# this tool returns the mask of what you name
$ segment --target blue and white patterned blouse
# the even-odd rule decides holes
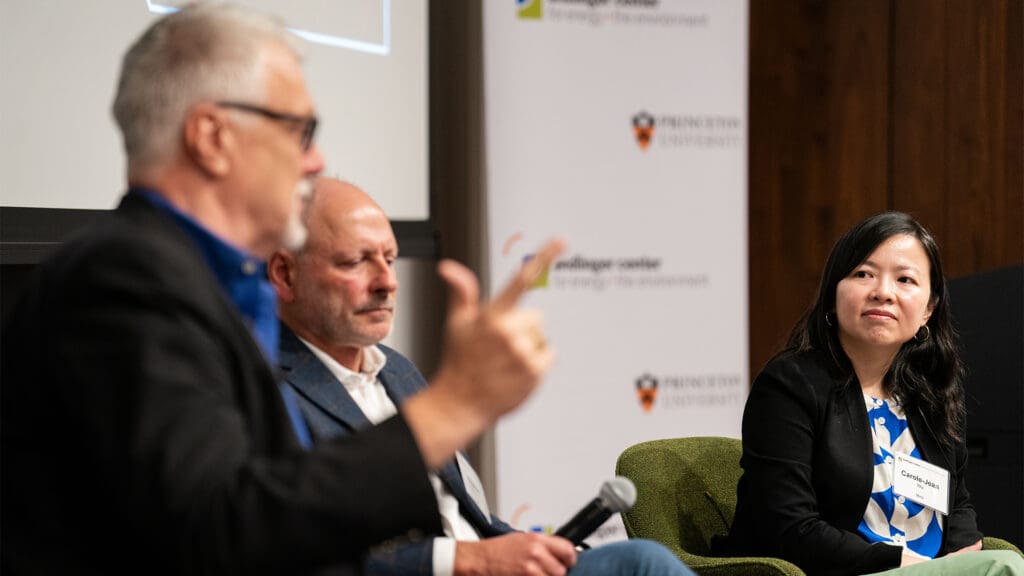
[[[872,428],[874,473],[872,492],[863,518],[858,528],[859,533],[870,542],[883,542],[904,547],[907,552],[926,558],[935,558],[941,545],[943,526],[941,513],[893,493],[893,471],[896,452],[922,458],[911,435],[905,415],[898,403],[890,399],[881,400],[865,395],[868,418]]]

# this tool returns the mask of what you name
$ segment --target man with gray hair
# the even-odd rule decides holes
[[[292,391],[277,386],[275,377],[278,331],[273,291],[265,277],[265,259],[284,241],[302,243],[298,193],[324,165],[314,140],[317,121],[295,49],[283,27],[274,20],[233,7],[203,3],[189,7],[155,22],[125,55],[114,108],[127,154],[128,190],[117,209],[96,226],[63,246],[41,267],[4,323],[0,388],[0,553],[5,574],[147,573],[290,574],[357,571],[363,553],[382,541],[406,541],[440,529],[437,505],[427,474],[532,392],[553,358],[539,333],[538,318],[514,305],[533,279],[562,249],[554,242],[491,303],[478,303],[476,277],[453,261],[438,267],[452,294],[441,370],[430,389],[408,400],[394,417],[366,433],[312,446]]]

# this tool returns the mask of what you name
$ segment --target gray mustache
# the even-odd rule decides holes
[[[393,312],[395,307],[395,301],[391,299],[383,299],[383,300],[372,302],[364,306],[357,309],[357,312],[367,312],[375,309],[384,308],[388,310]]]

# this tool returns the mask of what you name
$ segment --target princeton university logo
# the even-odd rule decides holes
[[[658,380],[652,374],[646,373],[636,379],[635,383],[637,396],[645,412],[650,412],[653,406],[657,394]]]
[[[542,0],[516,0],[516,4],[518,12],[518,17],[521,19],[542,19]]]
[[[650,144],[655,128],[655,121],[654,117],[645,111],[642,111],[633,116],[632,122],[634,134],[638,144],[642,150],[646,150]]]

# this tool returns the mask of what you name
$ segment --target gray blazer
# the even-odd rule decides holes
[[[372,425],[343,386],[326,367],[293,333],[288,327],[282,324],[279,361],[283,380],[297,391],[301,410],[316,443],[339,437],[348,436]],[[444,535],[439,531],[420,542],[378,549],[367,560],[365,568],[369,574],[432,574],[432,561],[433,543],[430,538]],[[469,494],[459,463],[452,459],[436,472],[459,503],[460,512],[484,538],[501,535],[514,531],[508,524],[484,512]],[[380,345],[387,362],[378,377],[396,406],[425,387],[427,383],[420,372],[409,360],[393,349]],[[403,475],[404,470],[397,462],[392,472],[397,478]],[[468,462],[462,458],[463,465],[468,466]]]

